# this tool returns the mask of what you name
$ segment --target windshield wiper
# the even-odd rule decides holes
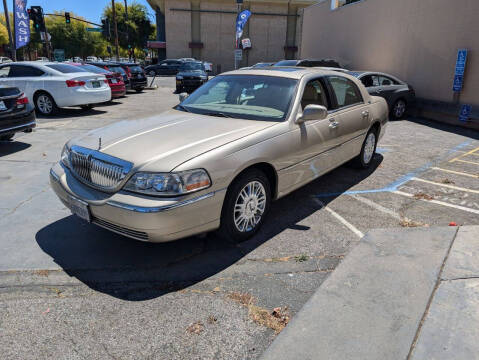
[[[201,115],[212,116],[228,118],[234,118],[234,117],[221,112],[213,112],[209,113],[205,113]]]
[[[189,110],[184,106],[180,104],[179,103],[176,107],[176,109],[180,109],[186,112],[191,113],[191,111]]]

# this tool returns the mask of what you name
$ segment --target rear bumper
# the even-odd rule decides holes
[[[125,85],[121,85],[123,86],[117,86],[111,87],[111,90],[112,98],[116,98],[124,96],[126,93],[126,89]]]
[[[36,127],[36,118],[34,110],[31,111],[19,116],[18,115],[11,118],[5,119],[0,119],[0,135],[4,135],[11,134],[28,130]]]
[[[86,105],[91,104],[96,104],[110,101],[112,96],[111,90],[109,86],[98,89],[87,89],[83,88],[73,89],[66,90],[66,91],[59,99],[55,96],[55,101],[59,107],[76,106]]]
[[[130,79],[131,90],[132,89],[136,89],[143,88],[147,86],[147,78],[140,80],[134,80]]]

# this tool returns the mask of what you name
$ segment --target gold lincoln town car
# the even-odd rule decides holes
[[[352,159],[360,168],[371,165],[378,141],[384,133],[388,119],[388,107],[384,99],[369,95],[365,87],[354,77],[336,71],[295,67],[271,67],[228,72],[215,77],[203,85],[171,110],[149,118],[120,121],[68,141],[62,152],[60,161],[50,169],[51,186],[64,205],[80,218],[120,234],[142,241],[163,242],[216,230],[219,235],[235,241],[243,241],[256,233],[264,221],[272,200],[282,197]]]

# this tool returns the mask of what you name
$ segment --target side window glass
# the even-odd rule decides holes
[[[325,106],[327,109],[331,109],[328,102],[326,93],[320,81],[318,79],[310,81],[306,84],[301,101],[302,110],[308,105],[312,104]]]
[[[5,78],[9,76],[10,68],[10,66],[5,66],[1,68],[0,69],[0,78]]]
[[[34,67],[18,65],[16,65],[11,67],[11,70],[9,74],[9,77],[35,77],[43,75],[44,72],[42,70],[34,68]]]
[[[329,82],[336,96],[337,104],[339,108],[356,104],[363,102],[362,97],[358,88],[353,82],[348,79],[341,77],[337,76],[329,77]]]
[[[388,77],[383,76],[379,76],[379,80],[380,86],[386,86],[393,85],[397,85],[397,83],[392,79]]]
[[[366,88],[371,87],[379,86],[379,81],[377,76],[373,75],[366,75],[360,79]]]

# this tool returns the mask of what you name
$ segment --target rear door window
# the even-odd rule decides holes
[[[41,70],[30,66],[20,65],[12,65],[10,70],[9,77],[35,77],[42,76],[45,72]]]
[[[10,68],[12,67],[8,66],[5,66],[0,68],[0,78],[5,78],[9,76]]]
[[[357,86],[350,80],[346,78],[338,76],[332,76],[327,78],[335,96],[338,108],[349,106],[363,102],[362,96]]]
[[[378,76],[379,80],[378,79],[380,86],[383,86],[398,85],[400,84],[393,79],[389,77],[385,76]]]

